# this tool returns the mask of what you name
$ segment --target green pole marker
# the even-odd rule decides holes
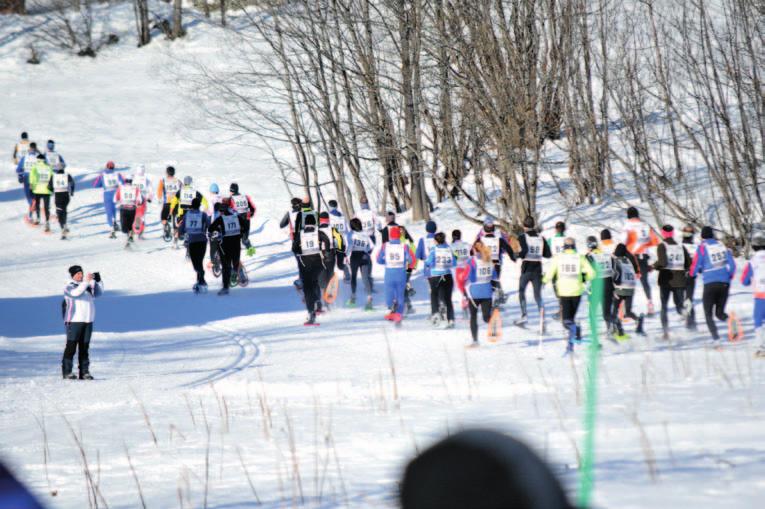
[[[598,310],[602,309],[603,293],[603,281],[600,277],[600,267],[595,267],[597,275],[591,285],[591,294],[589,300],[589,313],[590,339],[585,386],[584,440],[583,445],[583,455],[579,481],[578,508],[589,508],[594,483],[593,472],[596,410],[597,404],[597,380],[599,349],[599,342],[598,325],[599,321]]]

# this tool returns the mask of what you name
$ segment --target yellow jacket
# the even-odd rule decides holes
[[[48,186],[52,178],[52,168],[43,160],[38,160],[32,165],[29,178],[29,186],[34,194],[45,195],[51,194],[51,191]]]
[[[544,276],[543,281],[545,284],[550,282],[555,279],[557,293],[559,297],[574,297],[581,296],[585,289],[585,282],[593,279],[596,274],[585,255],[581,255],[572,249],[567,249],[553,258],[550,269]]]

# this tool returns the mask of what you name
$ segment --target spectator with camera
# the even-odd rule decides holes
[[[93,380],[89,372],[89,356],[88,352],[95,314],[95,308],[94,299],[103,294],[103,285],[99,272],[85,274],[81,266],[74,265],[69,268],[71,280],[65,288],[62,306],[63,316],[66,328],[67,340],[62,362],[62,373],[64,379],[78,379],[76,375],[72,373],[75,352],[78,351],[79,380]]]

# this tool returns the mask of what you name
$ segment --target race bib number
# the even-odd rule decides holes
[[[49,181],[50,179],[50,174],[49,170],[47,168],[38,170],[38,182],[40,183],[44,183]]]
[[[718,243],[714,244],[704,244],[707,250],[711,265],[715,268],[720,268],[726,265],[727,257],[727,249],[722,245]]]
[[[620,261],[621,275],[621,282],[619,287],[628,288],[634,288],[636,284],[636,276],[633,265],[628,261]]]
[[[176,194],[180,189],[180,184],[178,180],[174,179],[175,180],[165,180],[164,185],[165,190],[167,196],[172,196]]]
[[[318,253],[320,249],[319,244],[319,236],[317,231],[312,232],[303,232],[300,239],[301,251],[303,255],[309,255]]]
[[[55,168],[59,166],[60,160],[60,155],[55,152],[48,152],[47,155],[47,161],[49,165]]]
[[[121,203],[125,205],[131,205],[135,204],[136,199],[137,195],[137,188],[133,186],[123,186],[120,191]]]
[[[612,277],[613,273],[612,264],[612,258],[610,254],[604,253],[593,253],[592,256],[593,260],[597,266],[599,275],[601,278],[605,278]]]
[[[143,194],[147,187],[147,180],[145,176],[143,177],[139,177],[135,179],[134,179],[133,183],[141,192]]]
[[[470,249],[469,244],[462,242],[457,242],[453,244],[451,248],[454,255],[457,259],[458,263],[463,263],[469,257]]]
[[[386,252],[385,260],[386,262],[386,267],[390,268],[399,269],[404,268],[405,264],[405,259],[404,244],[392,244],[390,243],[385,246]]]
[[[451,249],[449,248],[436,247],[434,255],[435,261],[435,267],[437,270],[444,271],[451,269],[453,265],[453,255]]]
[[[568,255],[562,255],[559,264],[559,271],[561,278],[578,278],[581,273],[581,260],[578,254],[570,254]]]
[[[64,192],[68,191],[68,175],[63,173],[59,174],[54,174],[53,179],[53,186],[55,192]]]
[[[531,237],[527,235],[526,237],[527,251],[524,260],[535,261],[540,261],[542,258],[543,244],[543,240],[539,237]]]
[[[552,255],[556,255],[561,254],[564,250],[565,237],[553,237],[551,240]]]
[[[114,189],[118,186],[119,180],[117,174],[113,173],[104,173],[103,178],[104,188],[109,190]]]
[[[332,228],[333,228],[341,234],[345,232],[345,223],[342,217],[336,216],[330,213],[330,224]]]
[[[190,206],[193,200],[196,195],[196,191],[191,188],[184,188],[181,190],[180,201],[181,205]]]
[[[234,207],[237,213],[242,214],[249,212],[249,203],[246,196],[242,195],[234,195],[232,199]]]
[[[364,235],[360,233],[354,233],[352,236],[352,251],[368,251],[371,246],[371,242],[368,236]]]
[[[480,260],[476,260],[476,283],[480,284],[491,283],[494,269],[494,265],[490,262],[484,262]]]
[[[642,224],[636,231],[638,244],[645,244],[650,242],[650,228],[646,224]]]
[[[186,232],[189,234],[201,234],[203,231],[203,215],[198,212],[187,212],[184,217]]]
[[[25,172],[29,173],[30,172],[32,167],[36,160],[36,156],[34,155],[30,155],[28,154],[25,158],[23,167]]]
[[[678,245],[666,245],[666,250],[667,264],[666,269],[676,271],[683,270],[685,266],[685,262],[684,251],[683,247]]]
[[[238,216],[232,215],[226,215],[228,216],[223,216],[224,236],[232,236],[239,235],[240,231],[240,225],[239,221]]]
[[[483,244],[489,248],[493,260],[499,260],[499,238],[493,237],[484,236],[481,240],[482,240]]]
[[[434,238],[425,238],[424,243],[425,257],[426,259],[429,255],[432,249],[435,247],[436,243]]]

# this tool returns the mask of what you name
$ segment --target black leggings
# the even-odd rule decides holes
[[[223,288],[230,288],[231,273],[233,268],[234,273],[238,273],[240,262],[241,249],[240,244],[241,240],[239,235],[234,235],[232,236],[224,237],[221,243],[220,249],[222,268]]]
[[[492,310],[492,298],[484,299],[476,299],[468,298],[470,313],[470,328],[472,336],[474,342],[477,342],[478,328],[477,317],[479,307],[481,310],[484,323],[488,323],[490,319]]]
[[[362,279],[368,296],[371,296],[373,287],[371,272],[372,268],[371,260],[369,254],[359,251],[353,251],[350,258],[351,272],[351,291],[355,297],[357,285],[357,274],[360,268],[361,270]]]
[[[242,245],[246,248],[252,247],[249,238],[251,224],[250,223],[250,219],[248,219],[246,214],[239,214],[240,221],[242,225],[241,234],[241,239]]]
[[[132,231],[134,220],[135,220],[136,210],[135,208],[120,208],[120,217],[121,229],[122,233],[128,234]]]
[[[668,285],[660,286],[661,311],[660,315],[662,327],[665,332],[668,330],[668,305],[670,294],[672,297],[678,314],[682,314],[683,299],[685,288],[673,288]]]
[[[62,361],[62,374],[67,375],[71,373],[73,368],[73,361],[75,352],[78,351],[78,355],[79,371],[81,375],[89,372],[89,345],[91,337],[93,324],[84,322],[74,322],[66,324],[67,339]]]
[[[638,266],[641,274],[640,281],[643,288],[646,296],[649,301],[653,300],[652,299],[651,292],[651,288],[649,284],[649,262],[648,264],[649,258],[647,254],[637,255]]]
[[[55,194],[55,202],[56,212],[59,224],[62,229],[66,226],[67,218],[67,209],[70,199],[69,192],[60,192]]]
[[[576,335],[576,316],[581,298],[580,296],[570,296],[568,297],[560,297],[561,317],[563,325],[569,333],[569,341],[572,341]]]
[[[321,273],[324,269],[322,264],[320,255],[310,255],[303,258],[305,265],[301,263],[300,272],[300,277],[303,284],[303,290],[307,312],[312,313],[321,308],[321,290],[319,280]]]
[[[192,264],[197,275],[197,284],[206,284],[204,276],[205,274],[204,264],[203,264],[207,246],[207,242],[203,240],[199,242],[193,242],[189,243],[188,249]]]
[[[613,323],[613,313],[614,289],[612,277],[606,277],[602,279],[603,283],[602,294],[603,298],[602,303],[602,312],[604,321],[608,324]]]
[[[705,283],[703,293],[703,307],[708,328],[714,340],[720,339],[715,321],[715,317],[719,320],[724,321],[728,319],[728,315],[725,312],[725,307],[729,291],[729,283]]]
[[[452,300],[453,286],[453,279],[451,274],[446,274],[441,276],[433,276],[429,278],[432,314],[438,313],[440,302],[444,303],[447,313],[447,320],[454,321],[454,312]]]
[[[44,210],[46,222],[48,222],[50,217],[50,194],[34,194],[35,206],[35,211],[37,219],[40,220],[40,203],[42,202],[44,206]]]
[[[541,287],[542,277],[541,272],[531,271],[521,273],[519,280],[519,298],[522,316],[527,316],[527,304],[525,292],[527,286],[530,282],[533,288],[534,298],[538,309],[541,309],[543,305],[541,293]]]
[[[690,312],[687,318],[686,323],[687,326],[695,326],[696,322],[695,317],[695,308],[693,304],[693,299],[695,291],[695,286],[696,280],[694,277],[686,276],[685,297],[684,297],[686,301],[690,301]]]

